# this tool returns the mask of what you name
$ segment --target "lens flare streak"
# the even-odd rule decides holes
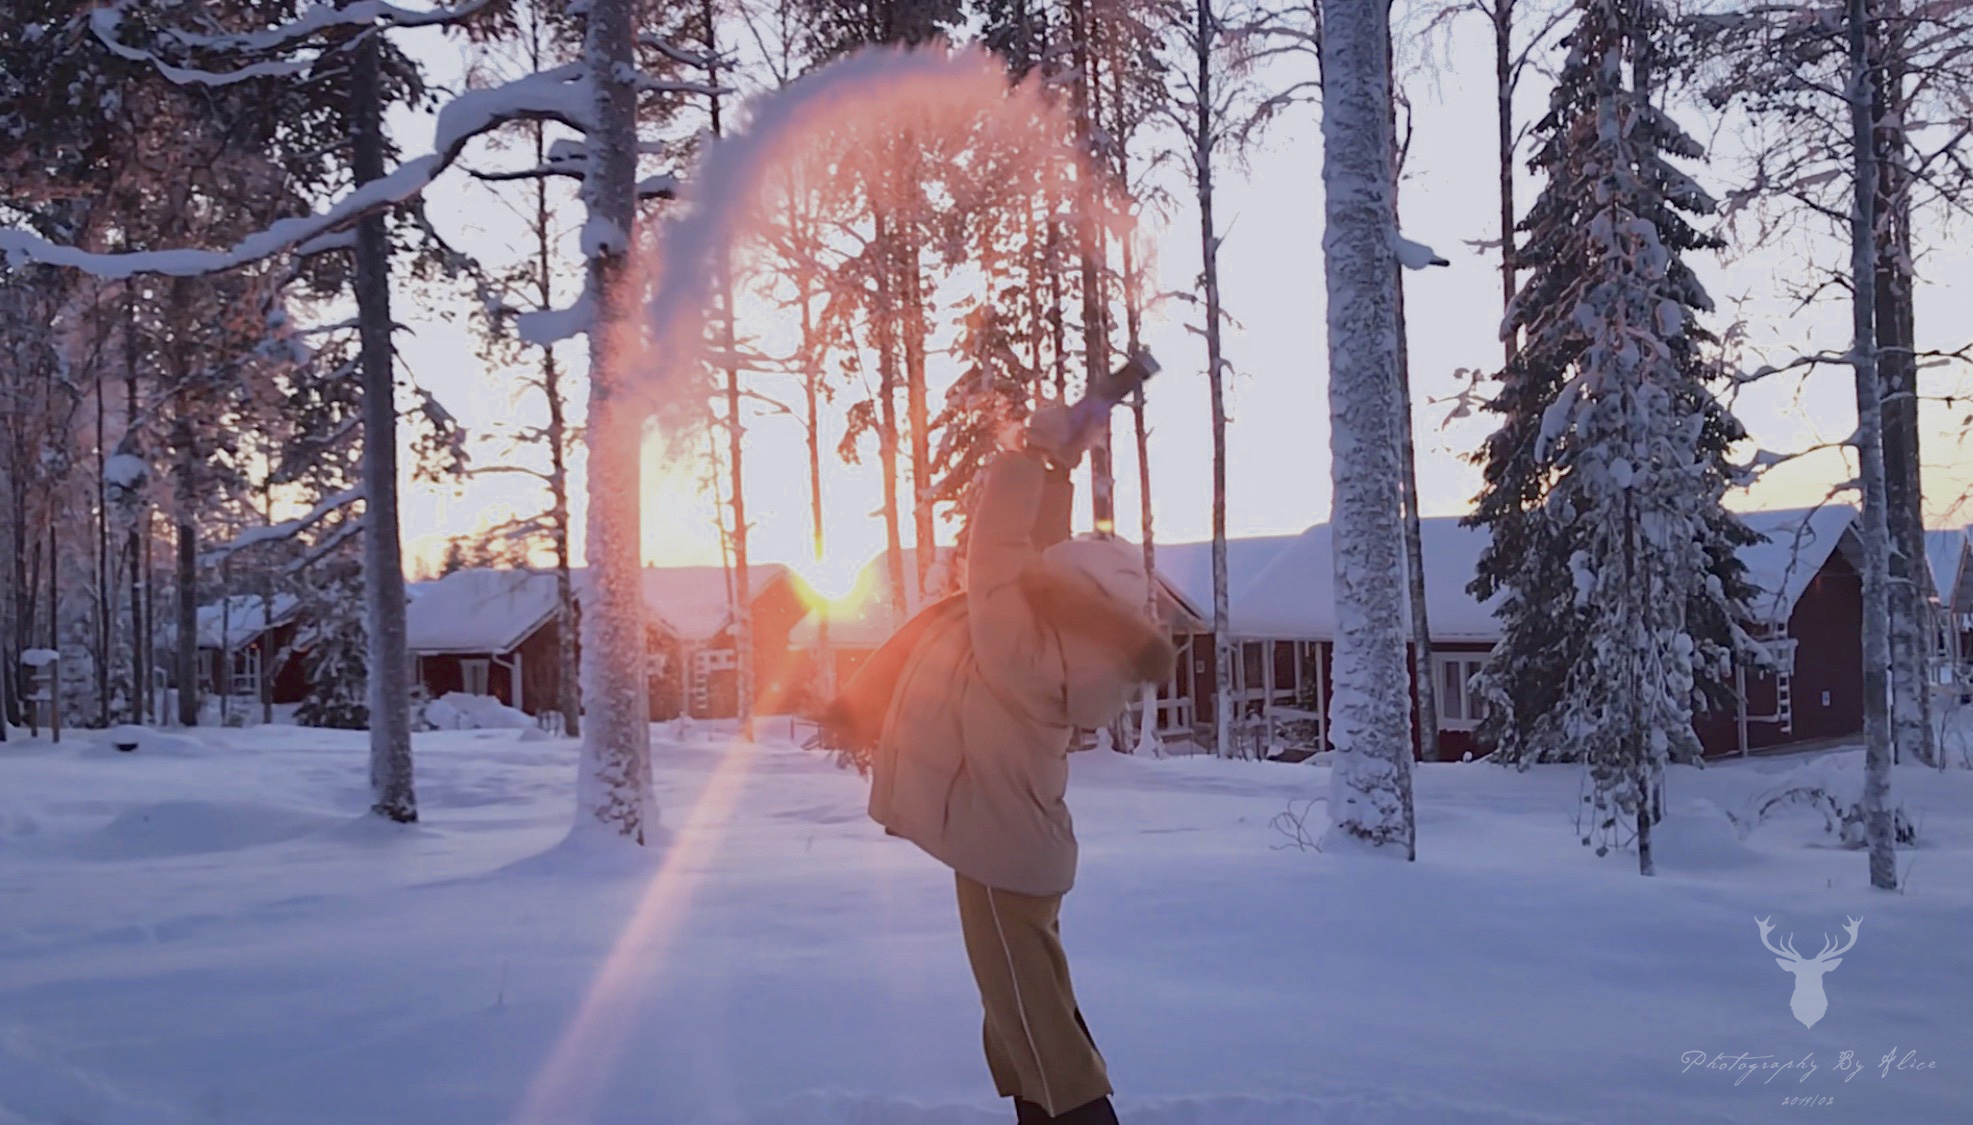
[[[710,860],[718,854],[757,754],[756,747],[737,741],[731,742],[704,787],[586,993],[584,999],[532,1083],[513,1121],[515,1125],[560,1125],[589,1120],[591,1106],[605,1086],[627,1044],[627,1038],[666,965],[670,947],[690,909],[691,897]]]

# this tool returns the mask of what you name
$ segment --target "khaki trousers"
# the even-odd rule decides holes
[[[1000,1096],[1022,1098],[1058,1115],[1112,1093],[1106,1066],[1079,1012],[1059,934],[1060,896],[1032,896],[994,889],[960,875],[955,877],[962,934],[984,1008],[984,1045],[989,1068]]]

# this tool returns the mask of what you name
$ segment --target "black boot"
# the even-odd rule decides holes
[[[1038,1120],[1052,1121],[1058,1125],[1120,1125],[1119,1120],[1107,1095],[1051,1118],[1042,1118]]]
[[[1042,1106],[1017,1097],[1014,1101],[1017,1117],[1017,1125],[1047,1125],[1054,1120]]]

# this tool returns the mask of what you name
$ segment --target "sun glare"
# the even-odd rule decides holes
[[[801,578],[821,607],[840,608],[860,595],[865,569],[855,561],[820,559],[791,564],[791,568]]]

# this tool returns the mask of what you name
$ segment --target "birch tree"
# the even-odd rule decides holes
[[[1890,804],[1891,772],[1895,745],[1887,700],[1891,667],[1889,574],[1890,540],[1883,447],[1883,393],[1879,377],[1876,333],[1877,183],[1874,107],[1882,96],[1874,89],[1881,78],[1870,48],[1870,0],[1847,0],[1845,16],[1849,73],[1846,94],[1852,131],[1850,148],[1854,164],[1851,215],[1852,354],[1858,417],[1856,442],[1863,502],[1863,660],[1866,774],[1862,799],[1871,886],[1887,890],[1896,889],[1894,811]]]
[[[581,737],[581,711],[577,633],[579,625],[572,572],[573,537],[568,463],[577,430],[569,418],[573,374],[557,354],[557,341],[547,339],[534,346],[536,363],[526,385],[541,395],[546,424],[524,429],[515,438],[546,450],[546,469],[503,462],[481,467],[478,472],[520,472],[538,481],[548,494],[548,509],[509,531],[525,535],[545,530],[553,556],[556,585],[557,669],[556,702],[565,736]],[[526,254],[499,278],[499,298],[487,308],[488,345],[499,362],[519,366],[514,319],[527,312],[550,313],[564,300],[560,251],[564,232],[551,201],[551,177],[523,170],[475,171],[476,178],[493,186],[521,180],[526,190],[525,208],[515,209],[525,222]],[[489,46],[485,77],[492,86],[550,68],[566,53],[543,5],[532,2],[516,7],[507,58],[496,61],[497,41]],[[549,168],[551,151],[567,155],[567,147],[551,148],[548,122],[540,119],[520,123],[534,170]]]
[[[1194,193],[1202,267],[1197,302],[1201,317],[1197,328],[1205,349],[1212,447],[1212,613],[1214,676],[1220,698],[1214,709],[1214,744],[1221,755],[1232,753],[1234,717],[1227,700],[1233,684],[1235,655],[1228,622],[1230,583],[1227,554],[1227,378],[1233,367],[1223,344],[1226,320],[1218,252],[1223,240],[1217,214],[1219,172],[1238,160],[1280,109],[1300,99],[1313,84],[1267,94],[1257,87],[1246,64],[1308,50],[1317,42],[1313,33],[1286,16],[1271,19],[1258,9],[1208,0],[1198,0],[1171,10],[1169,99],[1163,107],[1166,122],[1183,143],[1175,155]]]
[[[577,822],[643,844],[655,823],[650,797],[649,703],[645,681],[645,609],[641,579],[641,449],[645,420],[630,387],[630,368],[639,334],[635,322],[638,292],[629,258],[636,219],[638,138],[634,11],[632,0],[590,0],[584,14],[583,79],[588,95],[582,192],[588,218],[582,233],[592,318],[587,327],[589,370],[586,559],[591,572],[590,601],[583,618],[583,696],[590,715],[583,732]]]
[[[1326,0],[1322,7],[1325,250],[1337,631],[1330,727],[1335,756],[1330,801],[1331,837],[1377,848],[1401,848],[1407,859],[1415,858],[1410,701],[1406,683],[1399,442],[1397,274],[1388,10],[1380,0]]]
[[[1919,4],[1881,0],[1863,12],[1863,49],[1871,68],[1871,182],[1859,185],[1853,135],[1851,22],[1847,7],[1788,4],[1697,11],[1685,18],[1684,58],[1712,106],[1742,111],[1739,123],[1753,156],[1751,176],[1728,200],[1728,216],[1751,225],[1741,240],[1755,246],[1806,221],[1825,224],[1849,250],[1855,237],[1851,198],[1859,190],[1872,192],[1872,338],[1877,348],[1887,528],[1893,756],[1929,763],[1939,760],[1930,717],[1931,653],[1919,449],[1920,372],[1934,356],[1918,349],[1914,295],[1920,257],[1912,252],[1912,229],[1918,222],[1962,213],[1973,176],[1963,151],[1973,129],[1963,109],[1973,95],[1973,10],[1962,4]],[[1832,289],[1847,290],[1856,280],[1848,255],[1843,262],[1820,263],[1790,290],[1805,305]],[[1773,365],[1747,376],[1748,381],[1794,371],[1819,360]]]

